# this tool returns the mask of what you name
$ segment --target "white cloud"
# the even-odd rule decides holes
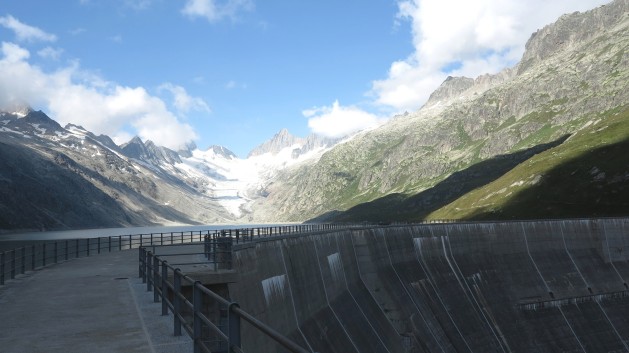
[[[328,137],[342,137],[358,131],[378,125],[382,120],[374,115],[364,111],[357,107],[353,106],[341,106],[337,100],[333,103],[331,107],[318,107],[303,111],[302,114],[308,118],[308,125],[312,132],[318,134]]]
[[[410,20],[415,51],[404,60],[397,61],[392,64],[387,79],[373,81],[371,94],[376,97],[376,103],[400,110],[414,110],[420,107],[429,96],[448,75],[474,77],[486,73],[495,73],[516,63],[524,52],[524,46],[531,33],[555,20],[562,14],[577,11],[584,11],[605,3],[610,0],[532,0],[524,2],[520,0],[407,0],[399,2],[398,18]]]
[[[181,12],[185,15],[192,18],[197,17],[201,17],[206,19],[210,22],[217,22],[225,18],[230,18],[233,20],[237,18],[238,14],[244,11],[251,11],[254,7],[253,0],[227,0],[223,1],[215,0],[188,0]]]
[[[149,94],[143,87],[125,87],[105,80],[93,74],[81,70],[76,63],[53,72],[45,72],[40,68],[30,64],[27,60],[30,56],[29,52],[15,44],[2,42],[0,65],[0,106],[16,100],[26,101],[35,106],[44,106],[46,111],[61,124],[72,123],[78,124],[97,134],[106,134],[115,138],[118,143],[121,139],[130,135],[125,129],[129,126],[133,127],[141,138],[145,140],[149,139],[160,145],[176,149],[197,138],[197,134],[189,124],[181,122],[178,116],[170,111],[162,100]]]
[[[13,43],[2,42],[2,52],[4,56],[3,62],[4,60],[8,63],[17,63],[27,59],[30,57],[30,53],[25,49],[21,48],[20,46]]]
[[[61,56],[64,50],[60,48],[45,47],[37,52],[37,54],[43,58],[51,59],[54,60],[58,60]]]
[[[0,25],[1,25],[11,30],[15,33],[17,40],[30,42],[37,41],[43,41],[54,42],[57,38],[54,34],[50,34],[36,27],[30,26],[21,22],[17,19],[10,15],[5,15],[7,16],[0,17]]]
[[[157,88],[161,91],[165,90],[170,92],[173,96],[174,102],[173,104],[178,111],[182,113],[187,113],[192,110],[196,111],[205,112],[209,113],[211,110],[207,103],[201,98],[197,97],[193,97],[188,94],[184,87],[178,86],[171,83],[164,83]]]

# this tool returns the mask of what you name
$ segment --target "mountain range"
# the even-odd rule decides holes
[[[61,126],[42,112],[17,103],[0,112],[0,229],[55,229],[177,224],[315,221],[418,221],[426,219],[496,219],[598,216],[628,214],[629,160],[625,153],[629,138],[629,0],[617,0],[588,12],[567,14],[533,34],[519,63],[496,74],[473,78],[449,76],[418,111],[395,116],[379,127],[337,140],[313,135],[300,139],[283,130],[241,159],[221,145],[202,150],[193,144],[177,152],[137,137],[118,147],[110,137],[94,134],[77,125]]]

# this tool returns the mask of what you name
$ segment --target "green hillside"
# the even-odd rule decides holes
[[[629,107],[625,106],[589,118],[596,122],[577,132],[562,144],[534,156],[494,181],[472,191],[430,214],[426,218],[449,219],[501,219],[556,218],[629,215]]]

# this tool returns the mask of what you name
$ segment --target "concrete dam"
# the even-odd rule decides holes
[[[481,223],[433,224],[326,231],[294,236],[289,235],[234,245],[232,258],[234,277],[227,286],[229,297],[245,310],[312,352],[629,352],[629,220],[625,219],[582,220]],[[245,352],[285,352],[283,348],[247,325],[242,325],[242,347]]]

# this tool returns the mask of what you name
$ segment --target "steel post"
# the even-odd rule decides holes
[[[202,314],[203,294],[200,288],[201,284],[202,285],[200,281],[196,281],[193,286],[193,331],[194,353],[200,353],[203,351],[201,350],[202,321],[201,316]]]
[[[11,272],[10,270],[11,279],[13,279],[15,278],[16,270],[16,257],[15,250],[14,248],[11,252]]]
[[[181,315],[181,300],[179,296],[181,293],[181,271],[177,268],[174,272],[174,293],[173,297],[174,317],[174,336],[181,336],[181,321],[179,315]]]
[[[5,283],[5,252],[2,252],[0,255],[0,285],[4,285]]]
[[[167,283],[168,271],[167,261],[163,261],[161,267],[161,285],[162,307],[162,316],[164,316],[168,315],[168,301],[167,299],[168,295],[167,291],[168,289]]]
[[[240,332],[241,334],[240,325],[240,317],[234,313],[233,308],[240,306],[236,303],[230,303],[228,310],[228,339],[229,337],[228,346],[228,351],[231,352],[233,351],[233,347],[238,347],[239,349],[241,345],[241,341]]]
[[[138,277],[142,278],[143,274],[142,268],[143,256],[143,248],[139,248],[138,255],[139,253],[139,260],[138,273]]]
[[[147,287],[147,291],[151,291],[152,289],[152,280],[153,282],[152,273],[152,264],[153,256],[152,252],[148,251],[146,253],[146,264],[145,262],[146,275],[147,281],[146,279]]]
[[[23,247],[21,249],[21,274],[24,274],[26,269],[26,249],[27,248]]]
[[[157,279],[160,275],[159,270],[160,270],[159,265],[159,259],[156,255],[153,258],[153,275],[154,291],[154,302],[159,302],[158,284]],[[160,285],[163,281],[159,281]]]

